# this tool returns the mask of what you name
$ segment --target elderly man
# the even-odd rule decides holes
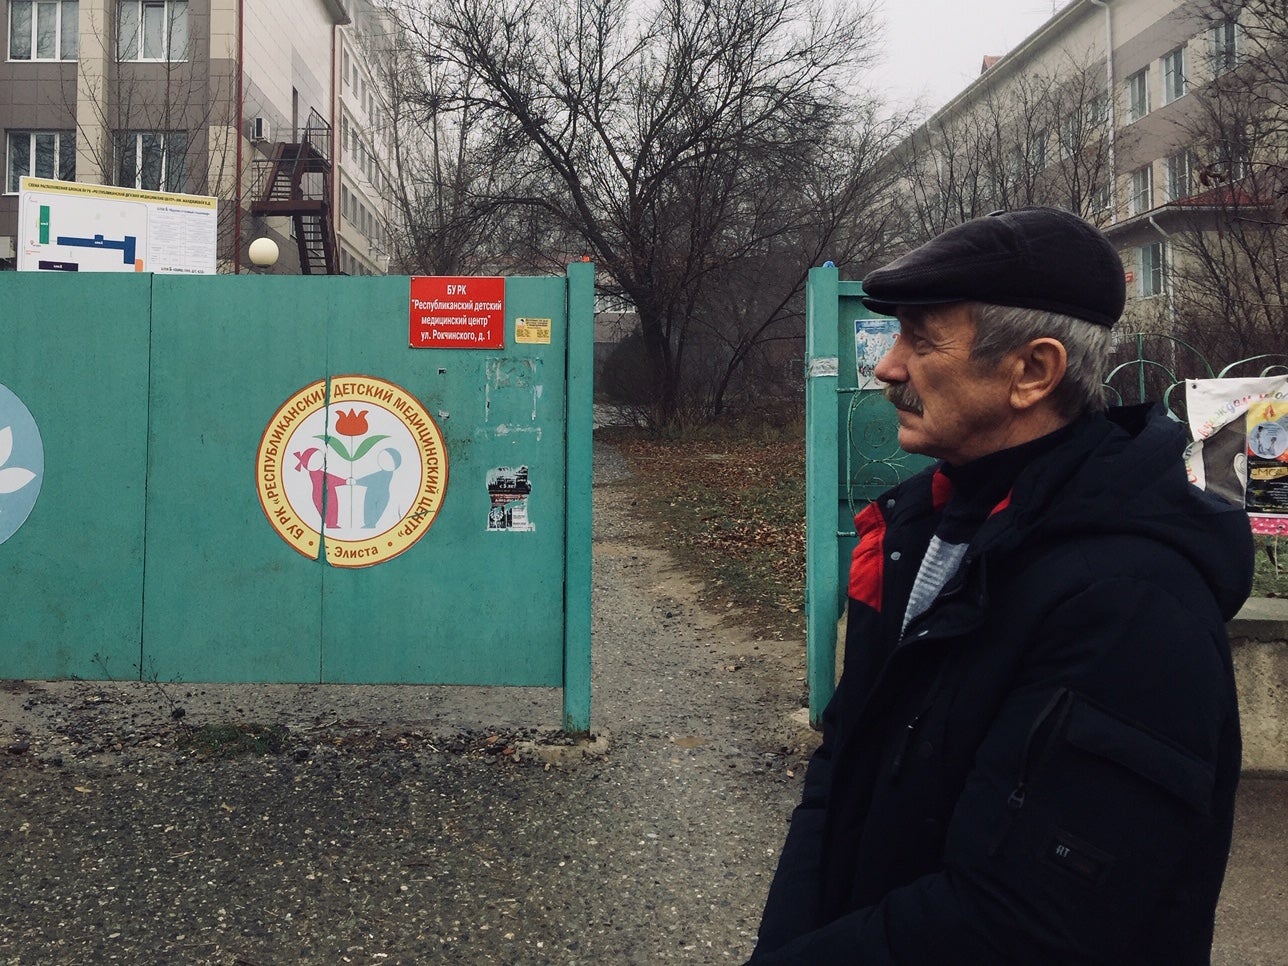
[[[1189,485],[1183,467],[1184,431],[1157,408],[1105,409],[1101,385],[1112,326],[1125,305],[1123,267],[1109,240],[1082,219],[1053,208],[1027,208],[978,218],[950,230],[864,279],[867,306],[899,318],[901,334],[875,369],[897,411],[901,446],[941,462],[889,491],[857,515],[844,669],[771,887],[753,963],[1206,963],[1230,841],[1241,744],[1226,625],[1250,592],[1253,552],[1246,515]]]

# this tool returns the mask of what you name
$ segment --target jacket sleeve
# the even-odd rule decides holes
[[[753,964],[1127,961],[1140,958],[1138,924],[1143,913],[1156,911],[1179,879],[1216,899],[1229,842],[1229,801],[1238,770],[1237,713],[1223,624],[1152,583],[1117,580],[1088,588],[1049,613],[1038,629],[1024,666],[975,754],[974,765],[952,810],[941,869],[888,893],[880,902],[798,935],[772,951],[763,941]],[[799,882],[797,869],[785,885]]]
[[[759,929],[757,950],[776,949],[812,928],[818,917],[820,861],[826,806],[831,786],[833,745],[835,740],[837,710],[843,701],[844,678],[822,715],[823,741],[811,758],[805,777],[801,803],[793,811],[787,835],[769,892]]]

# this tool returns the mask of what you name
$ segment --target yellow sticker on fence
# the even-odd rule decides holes
[[[551,318],[515,318],[515,343],[542,344],[550,344],[552,322]]]

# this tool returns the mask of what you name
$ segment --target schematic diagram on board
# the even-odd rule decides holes
[[[20,184],[18,269],[24,271],[99,272],[150,272],[160,274],[212,274],[216,271],[217,205],[216,198],[74,183],[24,177]]]

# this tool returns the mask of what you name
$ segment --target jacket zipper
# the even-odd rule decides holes
[[[896,783],[900,775],[907,750],[920,724],[933,705],[941,689],[948,661],[944,661],[941,665],[921,707],[905,727],[899,739],[891,767],[891,780]]]
[[[1062,731],[1073,701],[1074,693],[1066,688],[1059,688],[1033,723],[1026,738],[1016,784],[1007,798],[1007,818],[1000,835],[990,850],[990,855],[996,855],[1004,845],[1027,799],[1030,779],[1035,768],[1044,761],[1056,738]],[[1050,720],[1050,729],[1043,735],[1040,744],[1038,738]]]

